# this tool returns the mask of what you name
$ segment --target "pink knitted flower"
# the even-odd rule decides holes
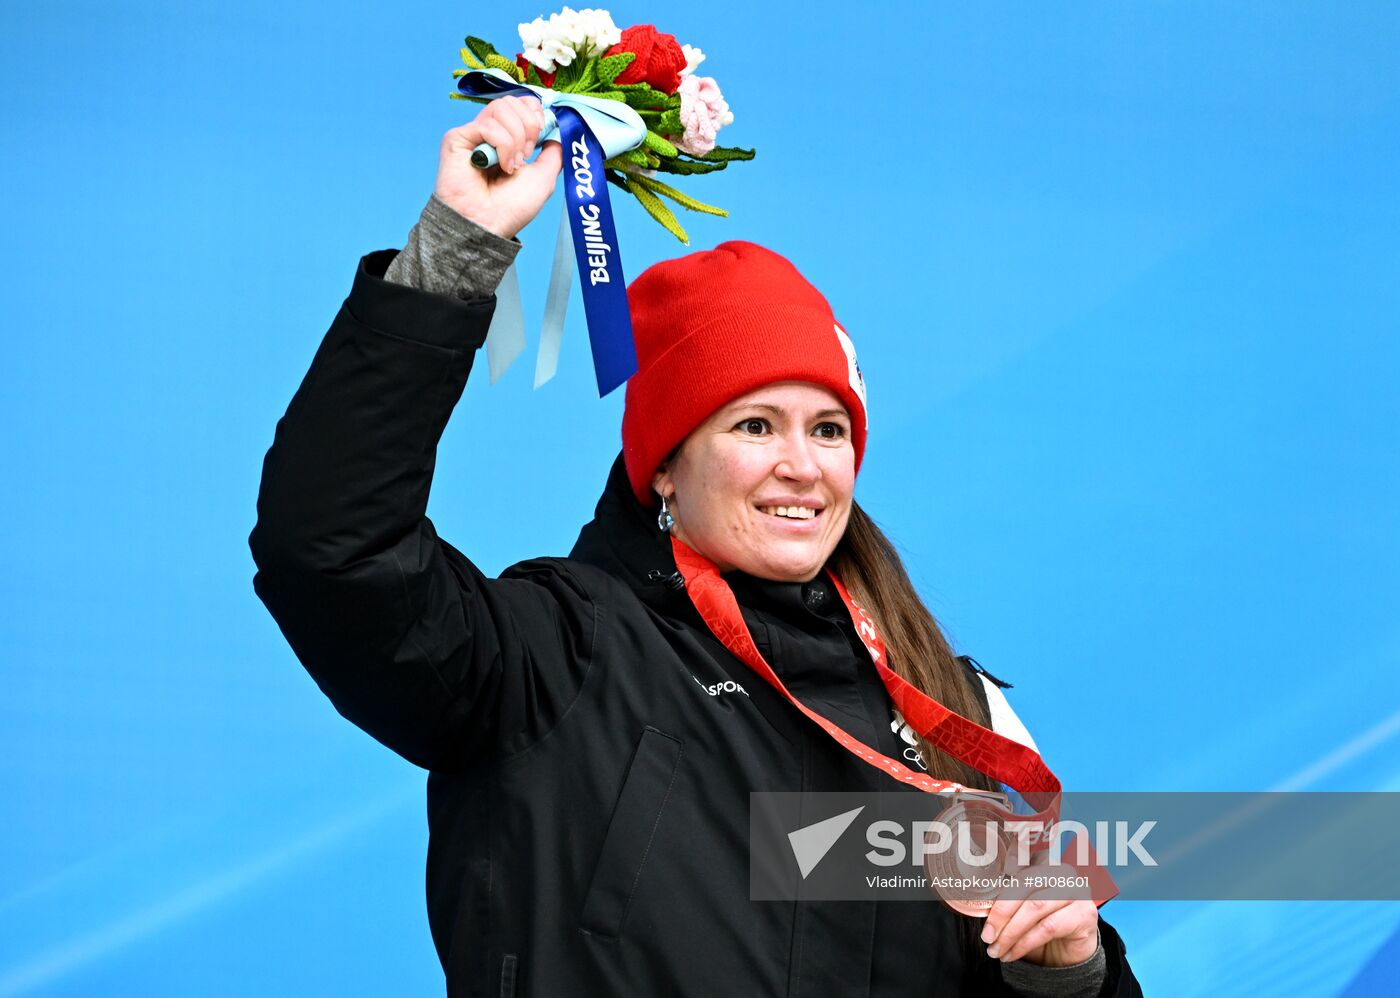
[[[718,129],[733,121],[733,116],[715,79],[711,77],[698,77],[692,74],[682,77],[678,92],[681,96],[680,118],[684,128],[684,135],[674,142],[683,151],[693,156],[700,156],[715,148]]]

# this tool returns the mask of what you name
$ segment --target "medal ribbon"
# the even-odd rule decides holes
[[[836,573],[826,570],[841,597],[885,687],[909,727],[944,752],[1020,792],[1030,805],[1041,808],[1034,816],[1010,816],[1019,822],[1038,823],[1047,828],[1058,819],[1061,784],[1035,750],[963,717],[915,687],[888,667],[886,649],[871,615],[853,599]],[[672,551],[692,602],[715,638],[850,753],[894,778],[928,793],[979,793],[973,788],[917,772],[860,741],[830,720],[805,705],[792,694],[755,646],[734,595],[713,563],[672,534]],[[1118,892],[1103,867],[1088,869],[1096,903],[1101,905]],[[1032,845],[1033,852],[1049,848],[1044,838]]]

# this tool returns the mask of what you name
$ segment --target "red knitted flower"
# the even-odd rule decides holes
[[[604,53],[609,56],[627,52],[636,53],[636,57],[626,69],[616,77],[616,82],[622,84],[645,82],[654,88],[669,94],[676,92],[680,84],[682,71],[686,65],[686,59],[681,47],[673,35],[658,32],[652,24],[630,26],[621,32],[621,40]]]
[[[543,86],[548,87],[552,86],[556,74],[553,72],[547,72],[536,67],[534,68],[539,77]],[[529,70],[532,64],[528,61],[522,53],[518,53],[515,61],[517,66],[525,73],[527,81]]]

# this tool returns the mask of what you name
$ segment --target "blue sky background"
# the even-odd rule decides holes
[[[826,293],[857,346],[871,394],[872,437],[856,495],[900,544],[928,602],[961,649],[1016,684],[1011,699],[1070,789],[1129,790],[1400,789],[1400,347],[1400,11],[1388,3],[712,4],[683,9],[614,5],[619,25],[651,20],[704,51],[737,116],[723,140],[760,149],[757,160],[685,187],[732,210],[729,220],[688,216],[693,249],[745,237],[783,251]],[[550,9],[473,4],[258,1],[232,5],[51,3],[0,9],[0,83],[6,95],[0,283],[8,316],[0,388],[3,460],[0,745],[0,995],[440,994],[423,901],[424,776],[340,719],[301,669],[253,593],[247,544],[263,452],[364,252],[400,245],[432,188],[440,135],[475,111],[446,97],[465,33],[515,46],[515,24]],[[567,552],[618,448],[621,393],[597,400],[576,297],[558,379],[534,392],[530,356],[492,387],[479,367],[444,439],[430,512],[442,534],[493,573],[522,557]],[[1148,994],[1379,994],[1400,967],[1400,904],[1110,904]],[[521,237],[527,321],[537,324],[559,210],[553,204]],[[683,250],[634,205],[618,202],[627,273]]]

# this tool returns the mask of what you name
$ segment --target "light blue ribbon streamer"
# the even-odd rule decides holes
[[[540,99],[547,120],[537,139],[537,147],[548,139],[559,140],[559,125],[553,106],[569,107],[583,118],[606,159],[642,145],[647,129],[639,114],[623,102],[581,94],[561,92],[515,81],[511,75],[499,69],[471,70],[458,80],[458,89],[465,94],[488,97],[533,95]],[[534,387],[538,388],[556,373],[571,283],[574,254],[566,201],[556,245],[542,324]],[[516,268],[513,262],[497,292],[497,306],[486,342],[490,379],[493,384],[524,350],[525,338],[523,311]],[[563,149],[566,168],[571,150]]]
[[[524,327],[523,312],[516,265],[513,261],[508,268],[496,293],[497,303],[485,342],[490,376],[490,383],[494,384],[524,350],[526,341]]]
[[[574,269],[574,252],[566,198],[560,214],[560,222],[542,322],[534,384],[536,390],[555,375],[562,342],[562,336]]]

